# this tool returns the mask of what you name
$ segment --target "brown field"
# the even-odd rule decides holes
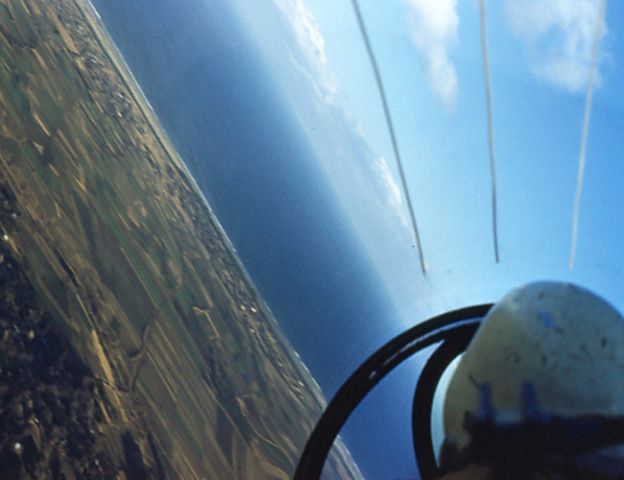
[[[131,435],[149,472],[170,478],[198,479],[259,478],[287,479],[292,474],[305,440],[325,404],[321,394],[255,290],[220,227],[127,71],[87,0],[0,0],[0,182],[15,196],[15,218],[11,229],[0,217],[0,239],[24,267],[38,298],[96,377],[98,403],[103,415],[96,434],[98,448],[123,465],[124,439]],[[338,444],[330,463],[329,478],[360,478],[345,448]],[[116,476],[124,479],[129,473],[119,466]]]

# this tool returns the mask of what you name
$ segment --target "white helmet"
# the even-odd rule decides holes
[[[541,411],[564,417],[587,415],[624,416],[624,318],[607,302],[586,290],[570,284],[550,282],[538,282],[514,290],[497,303],[487,315],[465,353],[452,377],[447,391],[444,412],[445,437],[461,450],[468,445],[470,438],[464,427],[465,412],[478,415],[480,403],[480,386],[487,385],[493,410],[508,421],[521,421],[522,414],[523,385],[530,383]]]

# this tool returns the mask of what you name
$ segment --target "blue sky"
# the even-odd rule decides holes
[[[541,278],[567,279],[586,285],[622,305],[617,286],[621,262],[618,252],[624,230],[618,211],[624,179],[621,166],[622,80],[621,39],[616,29],[622,17],[621,4],[609,3],[601,44],[599,70],[594,95],[580,222],[577,266],[571,274],[567,269],[574,194],[586,88],[599,1],[525,0],[489,2],[488,24],[498,178],[501,263],[495,266],[492,252],[489,173],[484,92],[479,33],[478,1],[399,0],[391,2],[360,1],[387,89],[429,270],[427,278],[420,276],[381,106],[350,3],[318,0],[255,0],[240,2],[239,12],[261,51],[276,83],[280,85],[370,256],[381,273],[406,325],[422,315],[497,297],[518,283]]]

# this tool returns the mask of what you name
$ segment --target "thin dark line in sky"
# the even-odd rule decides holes
[[[571,270],[575,267],[576,258],[581,197],[585,171],[586,161],[586,154],[591,114],[593,94],[593,89],[599,61],[599,52],[606,9],[607,0],[602,0],[599,9],[593,42],[591,64],[588,76],[587,88],[585,100],[583,122],[579,152],[578,169],[572,219],[572,230],[570,252],[568,267]]]
[[[498,231],[497,194],[496,161],[494,143],[493,112],[492,101],[492,94],[487,33],[487,18],[485,0],[480,0],[479,6],[480,10],[480,32],[481,48],[483,63],[483,70],[487,117],[487,130],[488,152],[490,164],[491,180],[491,201],[492,227],[494,254],[496,263],[500,261],[499,250]]]
[[[424,276],[426,273],[426,265],[418,228],[405,174],[392,120],[384,87],[380,72],[363,19],[357,0],[351,0],[358,24],[374,74],[378,90],[383,107],[385,119],[398,169],[403,191],[408,208],[412,227],[418,252],[421,270]]]

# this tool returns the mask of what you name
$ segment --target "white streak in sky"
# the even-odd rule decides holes
[[[403,0],[409,11],[409,16],[412,42],[419,52],[424,65],[430,86],[437,97],[451,110],[456,106],[458,87],[458,79],[455,67],[450,57],[450,53],[457,43],[458,36],[459,18],[457,11],[457,0]]]
[[[601,0],[506,0],[506,14],[513,31],[527,46],[529,66],[535,76],[555,86],[571,92],[581,92],[586,86],[587,72],[592,68],[594,39],[596,28],[596,21],[601,5]],[[599,39],[609,32],[603,18],[601,20]],[[594,78],[595,83],[600,83],[600,72],[596,66]],[[600,57],[599,50],[596,59]]]
[[[576,190],[573,211],[572,236],[569,262],[568,266],[571,271],[574,267],[576,258],[580,204],[586,160],[586,153],[592,104],[592,98],[595,75],[597,74],[600,44],[607,0],[601,0],[600,9],[596,16],[595,25],[595,32],[592,51],[592,60],[587,81],[587,89],[585,101],[584,114],[579,155],[579,161]]]

